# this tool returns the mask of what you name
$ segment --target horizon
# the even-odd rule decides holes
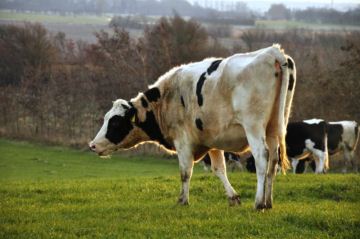
[[[233,9],[237,3],[245,3],[250,10],[263,12],[267,11],[272,4],[284,4],[287,8],[294,9],[318,8],[332,8],[336,10],[342,11],[346,11],[360,6],[360,0],[348,0],[344,1],[336,0],[316,0],[312,1],[308,0],[289,0],[285,1],[269,0],[257,0],[253,1],[247,0],[187,0],[190,4],[215,9],[224,11],[225,10]]]

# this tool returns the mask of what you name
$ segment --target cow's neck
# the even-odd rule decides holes
[[[145,112],[142,112],[143,116],[145,116],[145,120],[141,120],[139,116],[140,112],[137,112],[135,120],[135,124],[147,134],[151,141],[154,141],[158,143],[164,147],[169,150],[173,150],[174,148],[172,142],[169,142],[165,139],[166,135],[166,129],[162,128],[161,125],[161,108],[160,103],[152,103],[148,105],[148,107]],[[140,110],[144,110],[142,109],[138,109],[138,111]]]

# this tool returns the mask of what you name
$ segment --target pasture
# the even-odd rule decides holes
[[[256,181],[255,175],[243,172],[228,173],[234,188],[241,194],[242,206],[229,207],[220,180],[210,173],[203,172],[201,167],[196,167],[191,183],[189,206],[178,206],[176,202],[180,188],[180,183],[177,160],[173,159],[159,159],[151,157],[127,157],[116,155],[106,160],[101,159],[93,154],[72,149],[19,142],[0,139],[0,238],[89,238],[261,238],[357,238],[360,233],[360,174],[294,175],[276,176],[274,192],[274,207],[271,211],[258,212],[253,209]]]

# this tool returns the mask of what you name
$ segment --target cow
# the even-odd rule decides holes
[[[279,146],[283,172],[290,166],[286,155],[285,136],[296,80],[296,69],[294,61],[290,56],[286,55],[278,44],[253,52],[241,54],[236,54],[226,58],[207,58],[199,62],[190,63],[175,67],[163,75],[144,92],[140,93],[129,101],[119,99],[114,102],[112,107],[105,115],[103,124],[96,136],[89,144],[89,148],[101,156],[109,155],[113,152],[120,149],[128,149],[144,142],[154,142],[159,144],[168,151],[176,152],[178,156],[181,180],[181,191],[178,203],[184,205],[189,204],[189,187],[194,163],[202,158],[205,154],[209,153],[215,174],[223,183],[230,205],[240,204],[240,198],[230,183],[227,177],[223,151],[239,152],[250,146],[255,158],[257,170],[257,187],[255,199],[255,208],[259,210],[272,208],[272,188],[278,157]]]
[[[288,123],[287,127],[286,144],[287,150],[287,154],[291,162],[294,173],[298,173],[305,169],[305,161],[309,161],[308,157],[311,156],[315,159],[315,165],[316,163],[315,172],[317,173],[321,173],[325,172],[328,168],[328,159],[327,136],[327,125],[325,121],[320,119],[310,119],[301,121]],[[252,172],[256,172],[256,170],[253,157],[249,157],[246,161],[246,167],[248,171]]]
[[[315,173],[325,173],[328,168],[328,154],[327,139],[326,122],[321,119],[311,119],[298,122],[290,122],[287,127],[286,143],[287,149],[287,154],[291,161],[293,172],[296,173],[296,168],[299,161],[308,157],[313,156],[315,160],[316,168]]]
[[[355,173],[357,170],[357,164],[354,158],[354,154],[357,144],[359,137],[359,124],[355,121],[339,121],[337,122],[328,122],[326,126],[327,136],[327,144],[328,152],[330,156],[334,155],[338,153],[343,152],[345,163],[342,172],[346,174],[349,164],[352,163],[353,164]],[[305,170],[305,165],[297,165],[296,170],[297,173],[303,173]],[[311,167],[313,168],[312,163],[314,162],[309,158],[305,160],[310,162]]]

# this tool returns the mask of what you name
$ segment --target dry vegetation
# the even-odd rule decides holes
[[[0,26],[0,103],[0,134],[4,136],[30,139],[74,145],[84,145],[94,134],[100,125],[99,120],[111,105],[111,101],[117,98],[129,99],[152,83],[162,74],[175,65],[199,60],[209,56],[225,56],[238,52],[246,52],[270,45],[275,42],[280,43],[296,61],[298,70],[298,81],[293,109],[292,120],[316,117],[328,120],[343,120],[347,119],[360,121],[360,85],[359,81],[360,71],[360,33],[339,31],[318,32],[298,29],[292,30],[274,31],[257,29],[243,30],[234,41],[238,43],[236,47],[222,46],[214,37],[217,31],[211,32],[211,39],[206,29],[194,20],[186,21],[178,16],[171,18],[162,18],[153,25],[145,28],[143,36],[137,39],[132,38],[127,31],[115,26],[112,33],[101,31],[96,34],[97,40],[95,44],[74,41],[68,38],[62,33],[52,36],[40,24],[27,24],[23,26]]]

